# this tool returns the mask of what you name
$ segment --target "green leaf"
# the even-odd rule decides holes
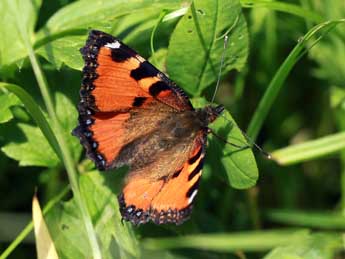
[[[2,0],[0,3],[0,35],[2,35],[0,43],[0,67],[8,65],[18,61],[27,56],[27,51],[23,39],[19,36],[18,25],[19,21],[17,19],[19,14],[21,18],[21,21],[25,27],[25,29],[30,37],[34,36],[33,35],[34,29],[37,18],[38,12],[41,6],[42,0],[34,0],[30,1],[24,0],[19,0],[15,1],[11,0]]]
[[[263,258],[265,259],[333,259],[336,251],[342,248],[342,240],[340,234],[329,234],[321,233],[313,234],[305,233],[291,240],[290,244],[282,246],[276,248]]]
[[[121,257],[126,258],[130,255],[133,256],[137,256],[139,252],[137,250],[138,245],[131,227],[130,223],[123,224],[121,221],[121,217],[118,203],[116,195],[107,187],[105,186],[106,182],[99,172],[95,171],[83,175],[80,179],[80,185],[81,193],[85,198],[89,212],[95,227],[97,233],[102,242],[103,251],[102,252],[104,256],[108,254],[108,258],[114,258],[110,253],[113,247],[120,250],[118,252]],[[118,246],[114,247],[113,243],[115,240]],[[107,184],[113,184],[111,182]]]
[[[193,2],[189,10],[179,22],[171,37],[169,47],[167,62],[167,70],[172,79],[184,88],[189,93],[195,96],[199,95],[207,87],[216,82],[218,76],[221,59],[222,54],[224,50],[224,36],[228,33],[229,36],[227,49],[224,60],[224,66],[222,71],[222,75],[227,74],[230,70],[235,69],[239,70],[244,66],[248,53],[248,35],[246,23],[242,13],[240,4],[238,0],[224,1],[206,1],[198,0]]]
[[[60,148],[57,142],[56,138],[54,134],[43,113],[40,108],[34,100],[25,90],[18,86],[13,84],[9,84],[3,83],[0,82],[0,88],[2,87],[9,91],[13,93],[19,98],[34,120],[41,130],[45,137],[49,142],[50,145],[58,156],[61,158],[61,155]],[[33,150],[34,151],[37,147]]]
[[[158,50],[149,58],[149,62],[151,62],[154,66],[158,68],[159,70],[164,71],[165,67],[163,66],[165,66],[167,50],[166,48],[162,48]]]
[[[341,132],[323,137],[315,140],[309,141],[299,144],[289,146],[275,151],[271,154],[273,159],[282,165],[289,165],[294,164],[324,156],[331,154],[336,152],[343,151],[345,147],[345,132]]]
[[[242,250],[245,251],[264,251],[272,248],[276,246],[289,243],[292,237],[296,235],[296,230],[272,230],[268,231],[243,231],[239,233],[230,233],[232,234],[224,233],[211,234],[189,235],[177,237],[156,238],[158,239],[148,238],[144,239],[142,242],[143,247],[147,249],[158,250],[163,250],[181,248],[191,248],[203,250],[220,251],[225,252]]]
[[[239,189],[244,189],[255,185],[258,178],[258,170],[254,156],[251,149],[248,146],[247,142],[238,126],[228,111],[226,109],[222,115],[212,124],[210,126],[214,131],[218,135],[225,139],[229,142],[244,148],[238,148],[224,142],[224,140],[218,138],[211,133],[209,140],[208,150],[206,155],[207,163],[206,169],[210,170],[216,174],[221,174],[225,175],[227,180],[232,187]],[[192,99],[195,107],[203,107],[206,105],[206,101],[201,98]]]
[[[19,99],[12,93],[5,93],[0,91],[0,104],[1,102],[0,111],[0,123],[4,123],[10,121],[13,117],[13,115],[10,109],[10,107],[17,105],[18,105],[21,103]]]
[[[277,223],[298,226],[315,228],[322,229],[345,229],[345,217],[339,213],[322,211],[318,212],[310,212],[290,210],[275,209],[273,210],[269,210],[265,213],[265,217],[269,220]]]
[[[85,199],[87,208],[92,219],[93,224],[100,243],[101,250],[103,258],[129,258],[138,257],[137,242],[131,229],[129,224],[122,225],[116,195],[110,191],[108,187],[106,187],[104,178],[96,171],[81,175],[79,181],[81,194]],[[84,227],[80,224],[81,220],[81,216],[77,207],[73,199],[50,211],[46,219],[57,250],[62,258],[87,258],[91,252]]]
[[[113,25],[115,19],[128,14],[138,11],[145,12],[144,8],[168,9],[175,10],[186,4],[186,1],[179,0],[175,1],[167,0],[134,0],[130,1],[124,0],[113,1],[105,0],[93,1],[83,0],[72,3],[61,9],[52,16],[40,33],[44,35],[48,33],[51,34],[72,29],[81,28],[85,29],[88,28],[108,28],[107,32]]]
[[[59,164],[59,160],[57,156],[54,152],[46,139],[43,135],[39,128],[27,124],[17,123],[18,127],[24,135],[25,139],[23,140],[18,139],[14,140],[7,144],[3,147],[1,149],[7,156],[19,161],[19,165],[24,166],[38,166],[55,167]]]
[[[58,69],[60,69],[63,63],[74,69],[81,70],[83,63],[82,57],[79,50],[84,44],[85,46],[86,36],[66,36],[56,40],[40,47],[36,50],[37,54],[41,55],[51,63]]]
[[[92,253],[87,237],[87,233],[85,229],[84,224],[82,224],[81,214],[75,201],[71,200],[68,202],[61,203],[49,211],[45,218],[51,235],[60,258],[85,258]]]
[[[181,5],[180,1],[162,1],[158,2],[152,1],[143,2],[139,1],[133,1],[124,3],[123,1],[102,1],[107,4],[88,2],[83,4],[80,1],[67,6],[56,13],[42,30],[38,33],[37,52],[59,69],[63,63],[72,68],[81,70],[83,63],[79,50],[85,43],[87,37],[86,30],[84,32],[76,30],[75,28],[94,28],[108,32],[118,37],[122,34],[126,32],[126,42],[128,41],[136,47],[143,41],[147,47],[150,30],[154,25],[161,9],[178,9]],[[59,24],[61,20],[60,14],[65,16],[63,19],[71,20],[67,27],[61,28]],[[169,32],[166,27],[170,24],[165,22],[165,30],[162,32]],[[103,17],[93,21],[94,15]],[[104,15],[105,10],[109,12],[108,16]],[[70,28],[71,31],[59,32]],[[80,36],[72,35],[78,33],[83,35]],[[73,13],[74,9],[78,9],[77,13]],[[133,10],[137,11],[133,16]],[[116,12],[112,11],[108,10],[116,10]],[[130,32],[127,28],[131,28]]]

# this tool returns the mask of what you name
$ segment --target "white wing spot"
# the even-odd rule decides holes
[[[105,46],[109,48],[115,49],[120,48],[121,45],[119,41],[115,41],[111,43],[107,43]]]
[[[191,204],[198,191],[199,190],[194,190],[192,194],[189,198],[188,200],[188,204]]]

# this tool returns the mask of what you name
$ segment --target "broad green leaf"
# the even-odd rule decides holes
[[[265,217],[269,220],[280,224],[284,224],[296,226],[309,227],[321,229],[345,229],[345,217],[338,212],[324,211],[314,212],[299,211],[278,209],[269,210],[265,213]]]
[[[19,87],[14,85],[4,84],[0,84],[1,86],[14,93],[22,100],[26,108],[40,128],[44,135],[37,128],[27,125],[30,129],[29,131],[35,132],[35,137],[30,137],[28,132],[27,143],[22,142],[18,143],[18,139],[10,139],[11,143],[3,147],[3,149],[8,156],[20,161],[20,165],[35,165],[53,167],[57,165],[59,161],[56,161],[57,156],[50,153],[51,148],[49,149],[47,154],[42,156],[43,151],[44,154],[46,146],[44,145],[41,150],[37,144],[42,142],[47,143],[44,137],[49,138],[50,143],[58,152],[59,148],[55,142],[56,141],[54,136],[47,121],[49,118],[41,112],[39,107],[26,91]],[[73,152],[73,157],[75,161],[79,160],[82,149],[78,139],[71,135],[72,130],[77,126],[77,117],[78,117],[75,105],[71,101],[66,95],[56,91],[55,96],[55,107],[58,119],[61,125],[65,139],[67,144]],[[28,156],[24,153],[30,150]],[[40,157],[42,157],[42,162],[38,162]],[[19,150],[24,146],[26,150]],[[26,129],[25,123],[23,127]]]
[[[48,213],[45,218],[51,235],[59,255],[61,259],[76,258],[88,258],[86,257],[92,254],[87,237],[87,233],[81,218],[81,215],[77,205],[74,200],[70,200],[70,201],[62,203],[52,209]]]
[[[57,156],[54,152],[46,139],[38,127],[32,126],[27,124],[17,123],[19,129],[18,134],[24,134],[25,139],[14,139],[0,149],[9,157],[19,161],[19,165],[24,166],[38,166],[55,167],[59,164],[59,160]]]
[[[0,111],[0,123],[4,123],[10,121],[13,117],[13,115],[10,109],[13,106],[18,105],[21,103],[17,97],[12,93],[4,93],[0,91],[0,104],[1,102]]]
[[[342,240],[340,234],[333,234],[319,233],[315,234],[306,233],[293,239],[291,239],[289,244],[282,246],[276,248],[263,258],[265,259],[333,259],[336,251],[342,248]]]
[[[143,248],[157,250],[163,250],[181,248],[190,248],[223,252],[236,251],[240,250],[247,251],[264,251],[280,245],[286,244],[294,237],[302,231],[290,230],[270,230],[268,231],[244,231],[237,233],[223,233],[209,234],[189,235],[177,237],[154,238],[147,238],[142,241]]]
[[[193,2],[189,10],[179,22],[171,37],[169,47],[167,62],[167,69],[171,78],[181,86],[189,93],[195,96],[200,95],[203,90],[217,81],[221,61],[221,57],[224,50],[224,37],[227,33],[229,37],[223,66],[222,76],[234,69],[240,70],[244,66],[248,53],[248,35],[246,23],[238,0],[220,1],[221,0],[209,1],[198,0]]]
[[[20,36],[18,29],[19,23],[26,27],[25,28],[29,36],[29,37],[33,37],[34,28],[42,1],[43,0],[34,0],[30,1],[24,0],[19,0],[15,1],[11,0],[2,0],[0,3],[0,35],[2,35],[0,43],[0,68],[3,66],[9,65],[20,60],[25,57],[26,57],[27,53],[23,40]]]
[[[131,229],[129,224],[122,224],[117,201],[116,195],[106,186],[103,178],[98,171],[83,174],[80,177],[80,188],[81,194],[84,198],[96,232],[99,240],[103,258],[134,258],[138,256],[137,246],[137,242]],[[57,249],[61,258],[88,258],[91,251],[87,240],[86,233],[81,220],[81,216],[77,207],[73,199],[52,210],[47,216],[47,223]]]
[[[66,36],[46,44],[42,46],[35,51],[42,56],[55,66],[59,70],[63,64],[65,64],[71,68],[81,70],[83,63],[82,57],[79,50],[85,43],[87,36]]]
[[[108,28],[108,32],[112,28],[114,19],[139,10],[144,13],[146,8],[168,9],[173,10],[178,9],[189,2],[187,1],[177,0],[173,1],[167,0],[131,0],[133,1],[121,0],[116,1],[104,0],[95,1],[81,0],[68,5],[57,12],[50,18],[45,27],[41,30],[41,34],[51,34],[72,29],[80,28],[84,29],[89,28]]]
[[[149,62],[150,62],[156,67],[160,70],[162,71],[166,70],[165,69],[164,65],[165,66],[167,50],[166,48],[162,48],[158,50],[149,58]]]
[[[210,133],[209,138],[208,150],[206,155],[208,163],[207,163],[206,168],[216,174],[221,174],[225,175],[230,185],[235,188],[242,189],[248,188],[256,184],[258,177],[258,170],[253,153],[242,133],[228,111],[225,110],[221,116],[213,123],[210,126],[216,134],[227,140],[227,141],[243,148],[235,147],[227,143]],[[203,107],[206,105],[206,101],[200,97],[193,100],[194,107]]]
[[[124,6],[122,2],[108,2],[116,12],[112,12],[111,16],[102,19],[108,25],[100,24],[91,24],[89,18],[85,21],[90,23],[85,23],[83,28],[92,28],[106,31],[121,39],[126,33],[125,41],[134,47],[140,54],[143,49],[148,49],[148,43],[150,31],[155,24],[161,10],[166,9],[174,9],[179,8],[181,4],[178,1],[174,2],[157,2],[151,5],[144,4],[141,2],[132,1]],[[41,42],[48,41],[44,44],[40,43],[37,52],[58,68],[63,64],[75,69],[81,70],[83,63],[79,50],[84,45],[87,38],[86,29],[82,36],[73,35],[74,32],[80,34],[80,31],[61,33],[54,41],[49,41],[51,31],[44,27],[38,35]],[[104,6],[96,4],[94,11],[88,8],[86,12],[95,11],[103,16],[103,11]],[[172,30],[168,27],[171,23],[164,22],[162,32],[166,33]],[[139,10],[134,15],[132,7]],[[64,8],[72,8],[73,4]],[[146,48],[136,48],[142,45]],[[83,15],[79,10],[79,16]],[[130,32],[127,28],[131,28]],[[64,10],[63,8],[60,12]]]
[[[55,246],[52,240],[43,216],[38,200],[36,196],[34,196],[32,204],[32,209],[34,228],[36,244],[37,258],[42,259],[48,258],[51,259],[57,259],[59,258],[56,251]]]
[[[289,146],[275,151],[271,154],[273,159],[282,165],[288,165],[298,163],[309,160],[324,156],[337,152],[343,151],[345,147],[345,132],[342,132],[322,137],[318,139],[313,140],[302,143]]]
[[[55,136],[42,111],[38,105],[32,97],[22,88],[16,85],[12,84],[2,83],[0,81],[0,86],[13,93],[19,98],[38,126],[45,137],[49,142],[50,145],[58,156],[61,158],[60,148],[58,144]],[[13,139],[16,140],[18,139]]]

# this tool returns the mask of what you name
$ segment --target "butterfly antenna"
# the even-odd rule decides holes
[[[245,137],[246,141],[250,144],[247,146],[239,146],[235,144],[231,143],[226,140],[225,140],[221,137],[216,135],[213,131],[211,131],[215,136],[221,139],[225,142],[232,145],[233,146],[241,148],[254,147],[268,159],[272,159],[272,158],[271,154],[267,152],[257,144],[253,141],[250,138],[244,131],[240,129],[242,134]],[[222,117],[230,123],[233,124],[233,122],[228,119],[224,114],[221,114]]]
[[[224,138],[213,131],[212,129],[208,128],[208,132],[213,134],[213,135],[221,140],[226,143],[237,148],[242,149],[250,148],[250,146],[249,145],[243,146],[238,145],[230,142],[228,141]]]
[[[272,159],[272,158],[271,154],[262,149],[260,146],[250,139],[250,138],[245,132],[241,130],[242,135],[246,138],[247,142],[249,142],[250,145],[253,146],[260,152],[268,159]]]
[[[229,38],[227,34],[224,37],[224,44],[223,51],[221,59],[220,67],[219,71],[216,85],[215,90],[213,96],[211,100],[211,103],[213,103],[217,92],[219,87],[222,71],[225,57],[226,50],[228,43],[228,38]]]

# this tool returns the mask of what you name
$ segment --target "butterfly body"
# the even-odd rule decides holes
[[[189,217],[192,207],[192,203],[197,191],[204,159],[209,123],[213,122],[223,110],[222,106],[209,106],[199,109],[194,109],[185,93],[171,81],[161,72],[120,41],[108,34],[97,31],[91,31],[85,47],[81,49],[85,63],[83,71],[84,76],[80,92],[81,100],[78,106],[79,114],[79,125],[72,133],[79,137],[89,157],[94,160],[97,167],[102,170],[114,169],[127,165],[129,169],[122,192],[119,196],[120,210],[123,218],[135,224],[145,223],[151,220],[156,224],[169,223],[181,224]]]

